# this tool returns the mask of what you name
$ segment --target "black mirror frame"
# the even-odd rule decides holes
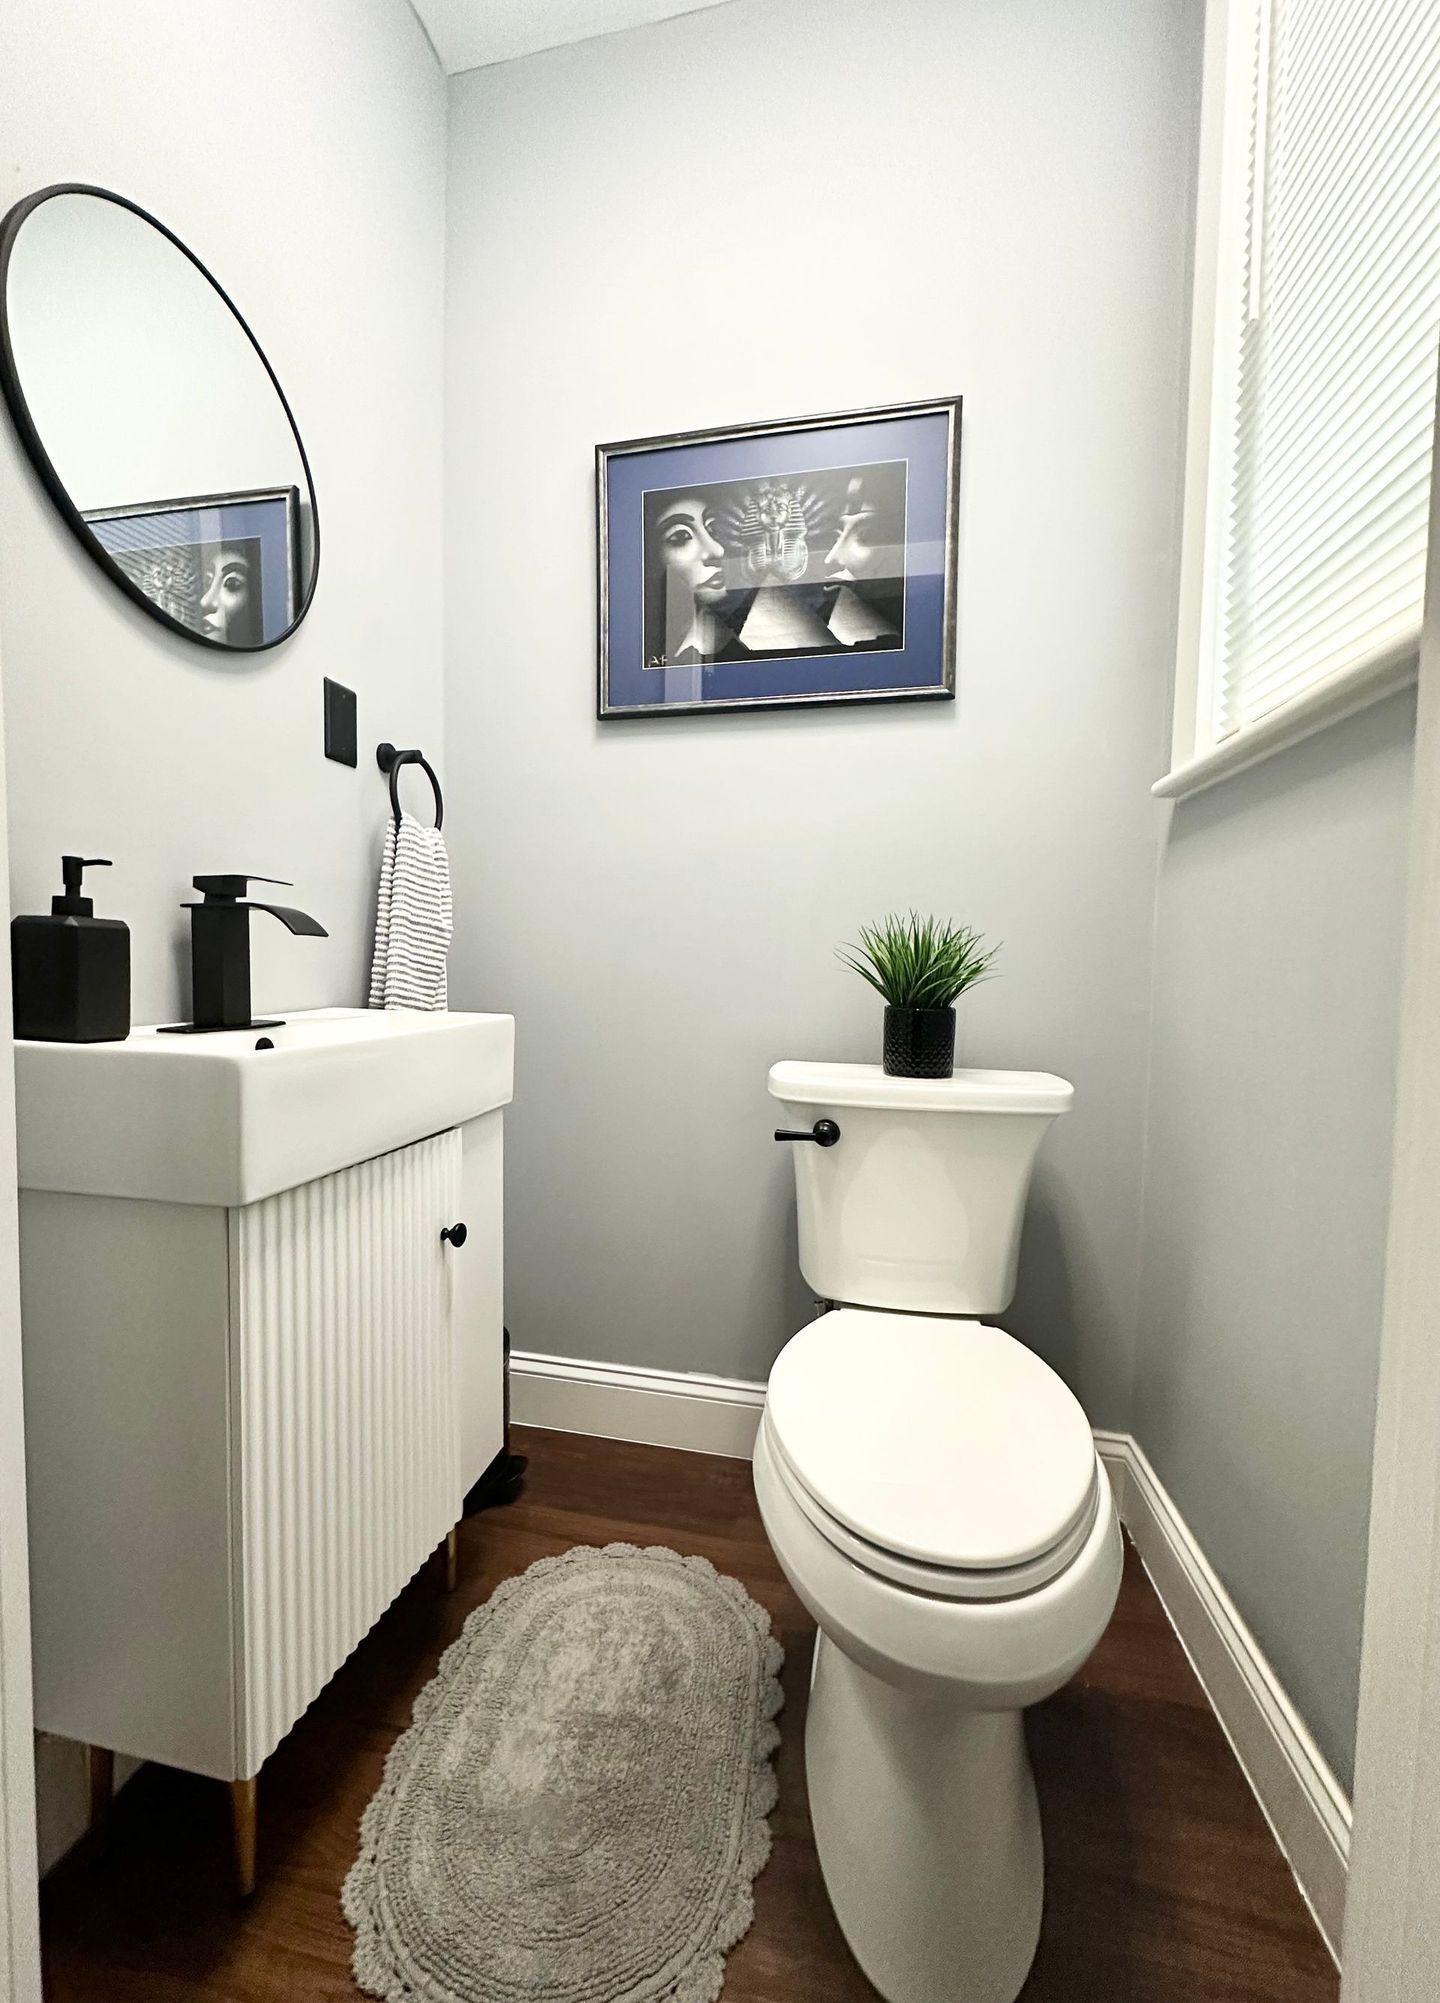
[[[207,650],[226,656],[269,651],[292,637],[308,613],[314,598],[320,563],[320,534],[317,498],[310,464],[295,416],[272,365],[240,309],[201,259],[168,227],[140,205],[111,190],[87,183],[62,182],[49,185],[15,203],[0,223],[0,391],[25,450],[55,508],[89,558],[134,603],[164,628]],[[108,554],[77,509],[43,443],[22,389],[11,337],[8,292],[10,262],[21,227],[32,212],[54,197],[75,194],[90,195],[132,212],[170,242],[204,278],[226,306],[253,349],[279,401],[296,444],[308,492],[310,573],[292,620],[284,632],[268,640],[240,644],[224,642],[194,630],[157,606]]]

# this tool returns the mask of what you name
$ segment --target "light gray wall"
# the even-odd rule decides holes
[[[47,912],[62,850],[109,855],[117,866],[96,878],[97,909],[131,921],[136,1021],[173,1019],[189,1002],[183,899],[194,871],[231,867],[295,878],[294,899],[331,927],[329,941],[295,940],[267,920],[254,922],[255,1002],[264,1009],[363,1001],[386,792],[366,750],[382,737],[434,745],[442,725],[440,528],[445,85],[406,0],[251,0],[242,17],[199,0],[51,0],[0,9],[0,208],[51,180],[88,179],[136,198],[189,241],[240,303],[287,388],[314,464],[324,541],[318,596],[305,626],[275,653],[223,666],[133,609],[74,546],[0,419],[0,606],[13,910]],[[50,1740],[40,1748],[41,1846],[47,1862],[79,1832],[85,1805],[79,1750]],[[358,773],[322,759],[321,682],[327,673],[358,689],[362,761]]]
[[[97,909],[131,922],[136,1021],[171,1020],[188,1007],[188,923],[178,907],[196,870],[234,868],[294,879],[294,900],[330,928],[329,941],[293,939],[271,920],[254,923],[255,1005],[276,1009],[363,1000],[385,790],[368,753],[381,738],[436,745],[442,725],[441,435],[445,84],[405,0],[254,0],[242,18],[202,0],[49,0],[0,10],[0,207],[55,179],[94,180],[146,205],[195,249],[241,305],[288,391],[315,469],[323,543],[318,595],[305,626],[276,652],[225,663],[165,631],[122,598],[77,549],[0,422],[0,628],[4,636],[13,910],[47,912],[62,849],[114,857],[115,869],[96,876]],[[322,758],[321,684],[327,673],[358,690],[362,763],[357,773]]]
[[[457,1005],[513,1008],[519,1021],[515,1112],[508,1129],[508,1316],[518,1347],[758,1377],[808,1308],[795,1266],[789,1159],[772,1145],[766,1070],[779,1057],[874,1058],[880,1030],[874,998],[832,956],[863,920],[911,903],[968,919],[1004,943],[1000,978],[963,1005],[966,1061],[1059,1070],[1077,1084],[1077,1108],[1047,1139],[1011,1325],[1069,1376],[1099,1422],[1125,1419],[1131,1377],[1151,908],[1158,817],[1145,789],[1160,768],[1168,707],[1189,181],[1198,99],[1198,0],[900,0],[737,0],[737,4],[459,77],[451,85],[447,498],[449,802],[460,921],[451,988]],[[956,392],[965,397],[956,704],[597,724],[593,717],[595,585],[591,456],[595,441]]]
[[[1413,711],[1410,695],[1392,700],[1174,809],[1159,886],[1143,1282],[1133,1428],[1345,1786],[1352,1771],[1392,1123]]]

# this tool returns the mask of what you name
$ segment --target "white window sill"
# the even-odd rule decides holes
[[[1154,797],[1173,800],[1186,798],[1236,774],[1375,703],[1415,681],[1418,669],[1418,640],[1400,649],[1360,662],[1294,697],[1291,701],[1167,773],[1150,788]]]

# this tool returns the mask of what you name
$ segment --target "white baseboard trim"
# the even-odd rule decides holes
[[[741,1458],[750,1458],[765,1398],[765,1385],[749,1381],[513,1351],[510,1359],[511,1413],[514,1423]]]
[[[1349,1801],[1270,1664],[1137,1441],[1123,1435],[1124,1481],[1123,1519],[1159,1597],[1335,1960],[1339,1962],[1350,1850],[1351,1810]]]
[[[1130,1437],[1122,1433],[1096,1428],[1094,1432],[1097,1453],[1108,1475],[1117,1509],[1125,1522],[1127,1504]]]
[[[1279,1680],[1138,1443],[1128,1434],[1096,1429],[1097,1449],[1139,1556],[1333,1955],[1339,1959],[1350,1840],[1350,1805]],[[521,1352],[511,1356],[512,1418],[520,1424],[742,1458],[751,1456],[766,1389],[757,1382]]]

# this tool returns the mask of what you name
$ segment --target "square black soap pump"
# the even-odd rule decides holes
[[[65,855],[62,859],[63,893],[53,897],[50,916],[16,916],[11,927],[14,1034],[19,1039],[85,1043],[126,1039],[130,1028],[130,933],[123,920],[94,917],[93,900],[82,894],[84,869],[110,865],[106,859]]]

